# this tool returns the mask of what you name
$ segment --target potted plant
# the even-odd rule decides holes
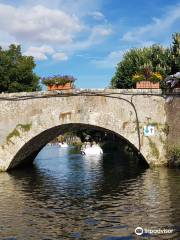
[[[160,87],[160,83],[163,79],[162,75],[158,72],[153,72],[150,67],[143,67],[140,72],[133,75],[132,79],[136,84],[136,88],[139,89],[159,89]]]
[[[59,90],[70,90],[74,88],[74,81],[76,80],[73,76],[65,75],[58,75],[54,76],[45,78],[42,79],[42,83],[43,83],[47,86],[48,90],[48,91]]]

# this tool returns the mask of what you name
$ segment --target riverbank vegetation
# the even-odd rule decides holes
[[[164,85],[162,80],[166,78],[165,77],[169,75],[174,74],[180,70],[180,33],[175,33],[172,37],[172,45],[169,47],[164,47],[160,45],[155,44],[149,47],[139,48],[135,48],[131,49],[125,53],[122,60],[118,63],[115,74],[111,81],[111,87],[116,88],[134,88],[136,81],[145,80],[146,76],[144,73],[144,70],[149,69],[151,73],[152,73],[150,77],[153,77],[153,80],[161,82],[161,86],[163,89]]]

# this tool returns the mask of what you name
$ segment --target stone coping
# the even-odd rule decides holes
[[[78,89],[73,89],[72,92],[60,91],[49,91],[31,92],[27,92],[9,93],[2,93],[1,92],[0,97],[7,97],[32,96],[43,96],[55,94],[61,93],[60,94],[74,93],[74,94],[83,92],[92,93],[108,93],[127,94],[148,94],[153,94],[162,95],[162,90],[160,89],[106,89],[108,88],[100,89],[90,89],[76,88]]]

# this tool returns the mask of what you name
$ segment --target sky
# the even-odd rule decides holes
[[[76,79],[76,87],[81,88],[104,88],[109,86],[111,79],[115,72],[117,63],[122,59],[124,53],[131,48],[149,46],[156,43],[165,46],[170,46],[173,32],[180,32],[180,0],[132,0],[128,1],[114,0],[0,0],[0,46],[6,49],[11,43],[20,44],[24,55],[30,55],[34,57],[36,62],[35,72],[42,77],[57,75],[73,75]]]

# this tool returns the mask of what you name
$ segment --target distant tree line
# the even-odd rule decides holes
[[[132,80],[133,75],[141,71],[142,68],[146,67],[150,67],[153,72],[159,72],[164,78],[168,75],[174,74],[180,70],[180,33],[176,33],[172,35],[173,42],[171,46],[166,48],[156,44],[149,47],[139,48],[134,48],[125,53],[122,60],[118,63],[115,74],[111,81],[111,87],[116,88],[133,88],[135,83]]]
[[[23,56],[21,52],[21,47],[13,44],[12,43],[7,50],[5,50],[0,47],[0,92],[20,92],[24,91],[29,92],[33,91],[40,90],[39,79],[39,78],[33,71],[36,65],[35,64],[33,57],[29,56]]]

